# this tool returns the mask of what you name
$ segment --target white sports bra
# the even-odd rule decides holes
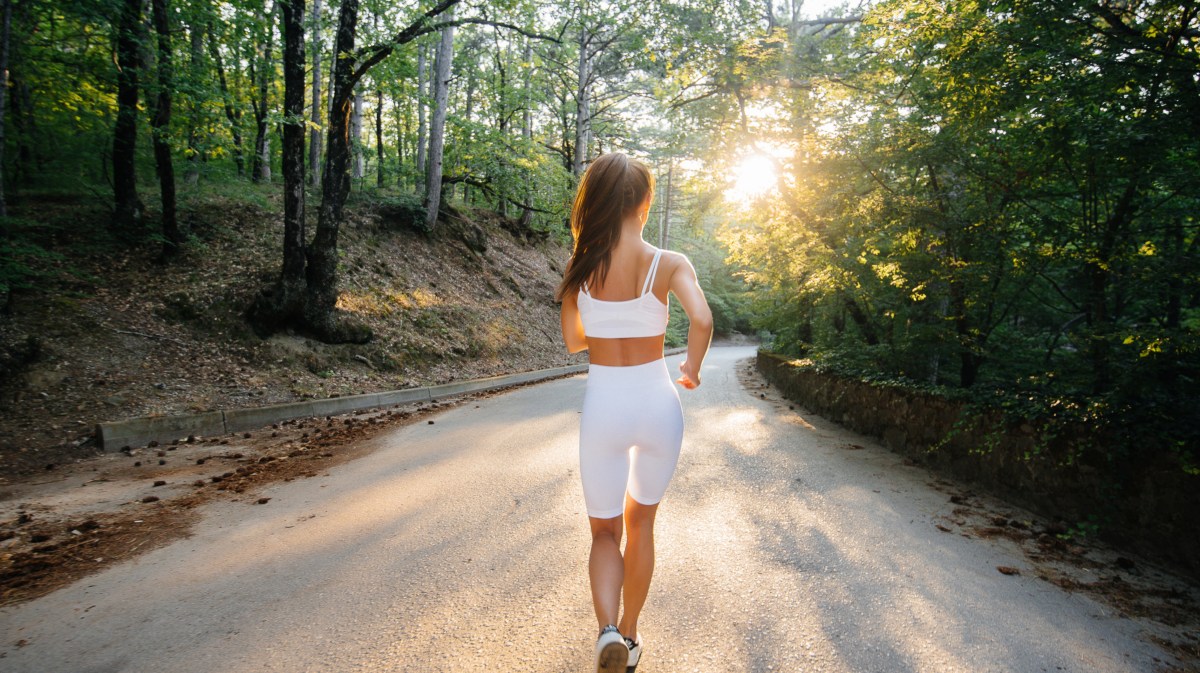
[[[640,296],[622,301],[606,301],[593,298],[588,291],[586,283],[581,286],[578,296],[579,312],[586,336],[598,338],[626,338],[659,336],[665,334],[669,313],[668,307],[651,292],[662,252],[660,248],[655,254],[649,269]]]

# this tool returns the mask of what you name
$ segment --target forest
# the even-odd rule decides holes
[[[347,204],[365,200],[388,206],[423,236],[444,227],[446,210],[489,213],[519,229],[563,241],[573,186],[591,158],[622,150],[651,164],[659,182],[646,238],[693,257],[722,332],[756,332],[767,347],[835,373],[957,396],[1037,422],[1046,434],[1079,422],[1107,431],[1113,461],[1140,453],[1166,455],[1188,474],[1200,474],[1200,223],[1200,5],[1152,0],[897,0],[840,4],[782,0],[229,0],[3,0],[0,105],[0,300],[9,314],[16,296],[53,296],[72,273],[69,250],[84,245],[138,251],[170,270],[207,251],[190,225],[189,204],[195,194],[278,195],[277,273],[243,310],[259,336],[295,328],[328,343],[367,343],[373,335],[338,293],[347,271],[339,247]],[[40,216],[45,203],[103,202],[107,217],[51,224]],[[5,343],[5,368],[16,369],[20,344]],[[671,341],[686,333],[681,313],[672,319]]]

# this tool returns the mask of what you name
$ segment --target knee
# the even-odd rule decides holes
[[[591,529],[593,542],[610,540],[619,545],[622,535],[622,521],[620,517],[603,521],[594,520]]]
[[[654,524],[657,505],[646,506],[632,501],[626,506],[625,521],[630,537],[648,535],[652,534]]]

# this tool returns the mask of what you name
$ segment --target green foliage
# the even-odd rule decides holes
[[[969,391],[981,409],[1001,409],[1007,416],[1038,419],[1049,436],[1079,422],[1109,430],[1108,457],[1165,455],[1191,470],[1200,441],[1200,358],[1195,310],[1200,306],[1200,126],[1200,105],[1191,78],[1199,65],[1194,18],[1155,4],[1120,5],[1031,1],[996,3],[893,0],[872,6],[859,26],[839,33],[785,34],[793,61],[754,58],[755,68],[732,68],[755,94],[744,106],[777,106],[756,128],[792,151],[781,165],[780,194],[753,204],[721,233],[753,291],[754,325],[770,331],[775,349],[811,358],[848,375]],[[779,83],[801,75],[809,84],[799,91]],[[768,35],[741,53],[761,53]]]

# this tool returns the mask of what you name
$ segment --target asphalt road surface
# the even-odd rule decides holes
[[[484,671],[587,672],[595,631],[586,576],[588,535],[577,471],[576,439],[585,378],[579,375],[475,401],[376,438],[379,449],[326,475],[267,488],[268,505],[209,504],[193,535],[32,602],[0,610],[0,670],[10,673],[397,671]],[[737,672],[1078,672],[1153,671],[1166,655],[1144,637],[1143,623],[1118,617],[1106,606],[1029,576],[997,573],[997,565],[1025,566],[1023,556],[1002,544],[938,532],[933,523],[947,511],[946,494],[931,487],[929,474],[859,436],[746,391],[737,379],[751,348],[716,348],[704,369],[701,389],[681,392],[688,427],[678,471],[659,512],[657,570],[641,626],[647,647],[638,673]]]

